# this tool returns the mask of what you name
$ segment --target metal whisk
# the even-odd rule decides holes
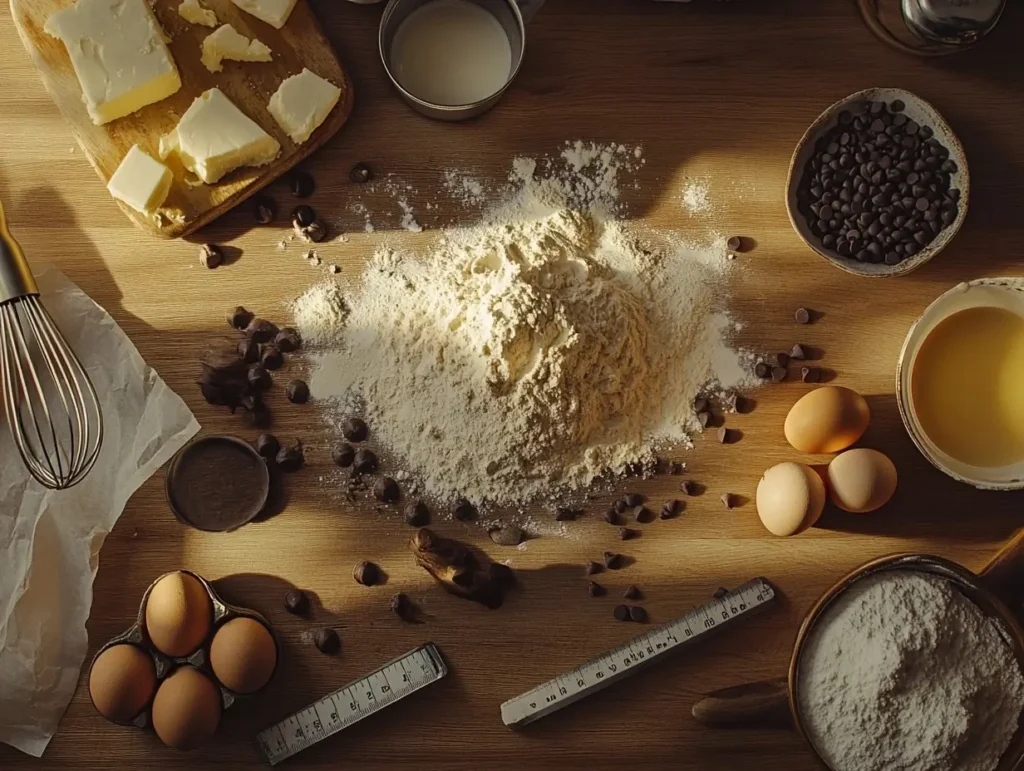
[[[94,466],[102,443],[103,427],[102,413],[95,388],[82,365],[40,302],[39,290],[23,252],[8,230],[3,207],[0,202],[0,378],[2,382],[4,411],[15,443],[28,470],[44,486],[57,490],[69,488],[80,482]]]

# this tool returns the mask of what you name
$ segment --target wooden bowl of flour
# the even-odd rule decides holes
[[[1022,608],[1019,586],[1024,585],[1024,530],[1021,530],[978,576],[958,564],[940,557],[920,554],[893,555],[869,562],[841,579],[819,599],[807,614],[797,635],[786,678],[731,687],[712,693],[693,706],[693,716],[708,727],[761,728],[788,726],[798,731],[824,768],[833,769],[815,745],[801,708],[800,680],[802,655],[807,642],[825,613],[845,591],[862,579],[889,571],[911,571],[937,576],[949,582],[996,624],[996,629],[1024,672],[1024,631],[1020,620],[1010,608]],[[1012,771],[1024,757],[1024,713],[1018,717],[1017,729],[995,771]]]

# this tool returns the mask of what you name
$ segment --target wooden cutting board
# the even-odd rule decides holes
[[[136,143],[156,158],[159,137],[172,130],[194,99],[209,88],[218,87],[241,109],[281,143],[282,153],[274,162],[260,168],[242,167],[213,185],[190,186],[184,182],[181,167],[175,168],[175,183],[164,207],[179,214],[173,219],[151,219],[118,201],[122,209],[140,228],[162,237],[172,238],[187,235],[233,207],[281,175],[324,144],[349,119],[354,99],[353,86],[306,0],[300,0],[282,30],[278,30],[239,9],[228,0],[202,0],[202,5],[216,12],[219,22],[231,24],[242,35],[260,40],[271,48],[274,61],[265,63],[223,62],[224,70],[211,74],[200,61],[202,40],[214,29],[188,23],[176,13],[180,0],[158,0],[150,3],[165,32],[171,38],[170,49],[181,74],[182,86],[175,95],[105,125],[96,127],[87,113],[80,86],[63,43],[42,31],[49,14],[72,4],[71,0],[11,0],[12,16],[46,88],[71,127],[78,142],[105,185],[131,146]],[[300,72],[305,67],[339,86],[344,91],[337,106],[312,136],[303,145],[296,145],[280,128],[267,109],[268,100],[285,78]],[[97,196],[107,192],[97,184]]]

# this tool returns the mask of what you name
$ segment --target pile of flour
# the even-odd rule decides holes
[[[599,477],[624,473],[635,464],[652,465],[657,446],[685,444],[697,429],[692,401],[709,383],[726,390],[747,383],[748,369],[725,341],[732,325],[725,312],[723,280],[729,265],[723,241],[699,247],[649,235],[642,246],[617,217],[618,173],[637,164],[639,150],[614,145],[603,149],[578,143],[569,145],[559,162],[515,159],[508,197],[474,227],[444,231],[435,243],[415,255],[382,248],[369,263],[358,285],[347,296],[315,285],[294,307],[302,336],[321,344],[313,359],[310,387],[318,399],[327,401],[336,421],[357,411],[367,417],[373,433],[428,495],[443,502],[457,497],[499,505],[520,504],[544,495],[581,489]],[[325,314],[322,304],[333,300],[337,307]]]
[[[1024,678],[1011,650],[992,620],[948,582],[936,576],[909,571],[884,572],[857,582],[829,608],[804,646],[799,673],[800,710],[812,742],[835,771],[875,771],[880,768],[907,771],[993,771],[1013,737],[1024,705]]]

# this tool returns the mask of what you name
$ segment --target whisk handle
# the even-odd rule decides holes
[[[0,305],[20,297],[39,294],[39,290],[22,249],[9,230],[2,202],[0,200]]]

